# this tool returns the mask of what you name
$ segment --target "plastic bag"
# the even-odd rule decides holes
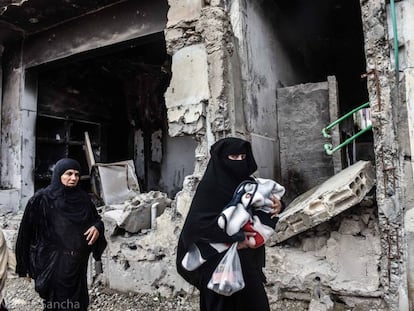
[[[219,263],[214,271],[210,280],[207,287],[217,293],[222,295],[229,296],[238,291],[244,288],[245,284],[244,281],[239,257],[237,249],[237,242],[235,242],[227,251],[225,255]]]

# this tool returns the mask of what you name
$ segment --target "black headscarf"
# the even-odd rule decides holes
[[[68,204],[78,204],[88,200],[87,194],[81,189],[79,183],[76,186],[68,187],[62,184],[61,177],[66,171],[71,169],[80,172],[81,168],[79,162],[73,159],[69,158],[62,158],[55,164],[50,185],[43,189],[39,191],[46,195],[50,200],[54,201],[59,204],[54,205]]]
[[[219,140],[210,148],[210,159],[203,177],[198,186],[191,205],[180,236],[177,251],[177,271],[190,283],[197,286],[197,271],[193,272],[188,272],[181,266],[181,262],[190,245],[193,243],[201,241],[209,243],[229,243],[234,242],[231,237],[227,236],[217,225],[217,218],[228,202],[232,199],[234,192],[239,184],[243,181],[250,178],[250,175],[256,171],[257,165],[254,159],[250,142],[237,138],[230,137]],[[244,160],[229,160],[228,155],[247,154]]]

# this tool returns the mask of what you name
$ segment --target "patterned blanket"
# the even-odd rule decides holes
[[[285,188],[276,182],[270,179],[257,178],[254,180],[248,180],[241,183],[237,188],[232,199],[224,208],[217,221],[217,225],[229,236],[240,235],[244,236],[244,232],[255,232],[254,236],[249,237],[251,243],[257,247],[263,245],[270,237],[273,233],[275,229],[278,217],[272,216],[272,195],[280,201],[285,192]],[[220,243],[213,243],[197,242],[192,244],[182,261],[182,265],[186,270],[191,271],[196,269],[205,262],[213,255],[227,250],[232,244]]]

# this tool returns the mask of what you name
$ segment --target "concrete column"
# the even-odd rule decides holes
[[[404,167],[402,150],[399,138],[398,127],[398,113],[402,108],[399,96],[396,77],[391,57],[393,52],[392,40],[389,36],[392,25],[387,22],[387,4],[385,0],[372,2],[361,1],[362,20],[364,29],[366,58],[367,62],[367,83],[371,107],[373,129],[377,185],[376,191],[381,239],[382,257],[380,266],[381,270],[381,280],[384,290],[384,298],[390,311],[408,310],[407,287],[407,267],[405,258],[407,257],[407,246],[405,242],[404,217],[405,200],[403,191],[404,183]]]
[[[17,47],[12,56],[7,57],[7,62],[3,57],[3,90],[1,118],[1,186],[7,189],[20,188],[21,176],[20,174],[21,168],[21,109],[20,111],[23,83],[23,78],[24,74],[21,62],[21,49]],[[13,52],[8,52],[9,56]]]
[[[407,275],[408,291],[409,309],[414,310],[414,194],[412,190],[414,187],[414,164],[413,160],[414,152],[414,35],[413,31],[414,27],[414,0],[407,0],[396,3],[397,26],[398,32],[400,68],[400,74],[401,78],[400,85],[400,89],[405,89],[405,94],[402,94],[402,103],[406,105],[406,121],[402,123],[409,128],[399,135],[403,143],[404,161],[403,173],[405,214],[404,217],[404,225],[407,244]],[[392,22],[390,15],[387,23]]]
[[[22,144],[21,149],[21,157],[22,161],[21,170],[21,190],[20,207],[23,208],[26,206],[27,202],[34,192],[34,175],[35,165],[36,131],[35,129],[37,113],[37,73],[25,71],[25,78],[24,88],[23,92],[21,112],[22,122],[21,134],[22,136],[21,140]]]

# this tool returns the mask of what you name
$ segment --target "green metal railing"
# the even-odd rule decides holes
[[[335,147],[328,143],[324,144],[324,148],[327,154],[331,155],[336,151],[347,145],[366,132],[372,129],[372,125],[368,125],[367,127],[361,130],[337,146]],[[364,108],[366,108],[370,106],[369,102],[366,103],[352,110],[340,118],[335,121],[324,128],[322,129],[322,133],[325,138],[330,138],[331,136],[328,132],[330,129],[344,120],[351,116],[356,112]]]

